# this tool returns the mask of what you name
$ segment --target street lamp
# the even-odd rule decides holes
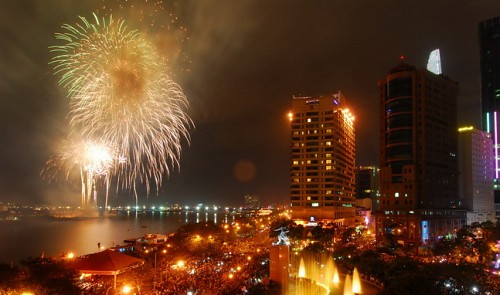
[[[130,286],[126,285],[124,287],[123,285],[122,292],[123,294],[127,294],[130,293],[130,292],[132,289]]]
[[[124,285],[121,290],[122,294],[129,294],[133,291],[132,290],[136,289],[137,291],[137,294],[140,295],[141,293],[139,288],[137,285],[135,288],[130,286],[131,285]],[[136,294],[136,293],[132,293],[135,294]]]
[[[180,268],[182,268],[185,264],[186,263],[182,260],[179,260],[177,263],[177,267]]]
[[[140,293],[140,289],[137,286],[134,288],[127,284],[123,286],[119,292],[121,294],[131,294],[131,292],[135,289],[137,290],[137,293],[138,295],[142,294]],[[116,289],[114,289],[114,286],[110,286],[106,291],[106,293],[104,294],[108,295],[110,290],[112,289],[114,290],[110,293],[112,294],[116,294]],[[137,294],[136,293],[132,293],[135,294]]]
[[[157,248],[155,248],[154,253],[154,278],[153,289],[155,293],[156,291],[156,279],[157,263]]]

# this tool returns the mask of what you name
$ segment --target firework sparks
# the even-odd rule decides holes
[[[81,182],[81,200],[83,206],[97,202],[96,197],[96,183],[99,179],[103,179],[106,189],[106,206],[107,202],[110,180],[110,173],[119,162],[119,158],[111,147],[103,143],[88,141],[78,138],[65,139],[60,145],[57,155],[49,160],[43,173],[51,178],[57,178],[58,174],[64,173],[66,179],[75,178],[77,175]]]
[[[54,65],[55,74],[61,75],[60,84],[67,89],[70,107],[69,120],[70,134],[77,134],[83,138],[98,142],[103,142],[116,149],[116,159],[120,158],[121,165],[112,165],[107,173],[117,176],[118,182],[122,187],[135,189],[137,181],[143,182],[149,192],[151,184],[160,185],[164,176],[169,175],[172,168],[178,168],[182,140],[189,142],[189,130],[193,124],[187,114],[188,102],[180,86],[174,82],[167,73],[167,65],[159,55],[155,53],[155,49],[145,36],[128,28],[123,20],[116,20],[111,17],[99,19],[95,14],[92,22],[81,16],[81,22],[73,26],[63,25],[64,33],[56,33],[56,39],[64,43],[51,47],[51,51],[57,54],[50,63]]]

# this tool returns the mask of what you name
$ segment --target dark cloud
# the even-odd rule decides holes
[[[359,164],[377,164],[378,146],[378,81],[405,55],[409,63],[425,68],[429,52],[437,47],[441,49],[444,74],[460,83],[459,120],[463,123],[479,124],[479,68],[477,22],[499,15],[500,2],[493,0],[463,1],[448,0],[438,1],[370,1],[242,0],[164,1],[160,15],[138,14],[130,8],[132,4],[146,12],[154,10],[150,1],[114,1],[16,0],[0,4],[0,67],[2,71],[0,78],[0,201],[18,200],[30,202],[79,200],[77,186],[48,184],[39,175],[45,162],[52,153],[55,143],[64,133],[66,108],[65,95],[48,65],[51,55],[47,47],[54,44],[54,35],[63,23],[76,23],[78,15],[90,17],[92,12],[112,11],[113,15],[124,17],[128,23],[151,37],[171,63],[172,73],[187,95],[191,105],[190,113],[196,126],[192,133],[192,143],[184,146],[180,170],[173,173],[157,195],[150,196],[150,202],[195,202],[240,204],[246,194],[257,194],[265,203],[286,201],[288,197],[289,141],[287,114],[293,94],[316,95],[341,91],[348,99],[356,116],[357,160]],[[122,196],[112,198],[113,202],[131,199]],[[235,167],[243,167],[243,171],[235,178]]]

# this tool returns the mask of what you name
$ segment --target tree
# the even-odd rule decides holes
[[[445,239],[441,239],[434,244],[432,250],[433,254],[438,256],[450,254],[454,249],[456,245],[455,241]]]
[[[342,241],[345,243],[347,243],[351,241],[356,237],[357,233],[355,228],[353,227],[349,228],[347,228],[342,234]]]
[[[412,295],[423,294],[436,294],[436,289],[431,278],[429,278],[426,273],[422,271],[417,262],[410,258],[406,257],[399,257],[394,260],[385,271],[385,287],[381,294],[408,294]]]
[[[33,258],[21,262],[23,266],[23,272],[25,275],[22,284],[30,290],[36,290],[35,294],[81,294],[81,291],[77,284],[79,275],[78,272],[69,268],[64,261],[58,261],[48,258]]]

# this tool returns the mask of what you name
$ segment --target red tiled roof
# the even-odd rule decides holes
[[[78,258],[72,263],[71,267],[83,273],[96,274],[111,275],[120,273],[129,268],[135,267],[143,264],[144,260],[111,250],[105,250],[103,251],[82,256]]]

